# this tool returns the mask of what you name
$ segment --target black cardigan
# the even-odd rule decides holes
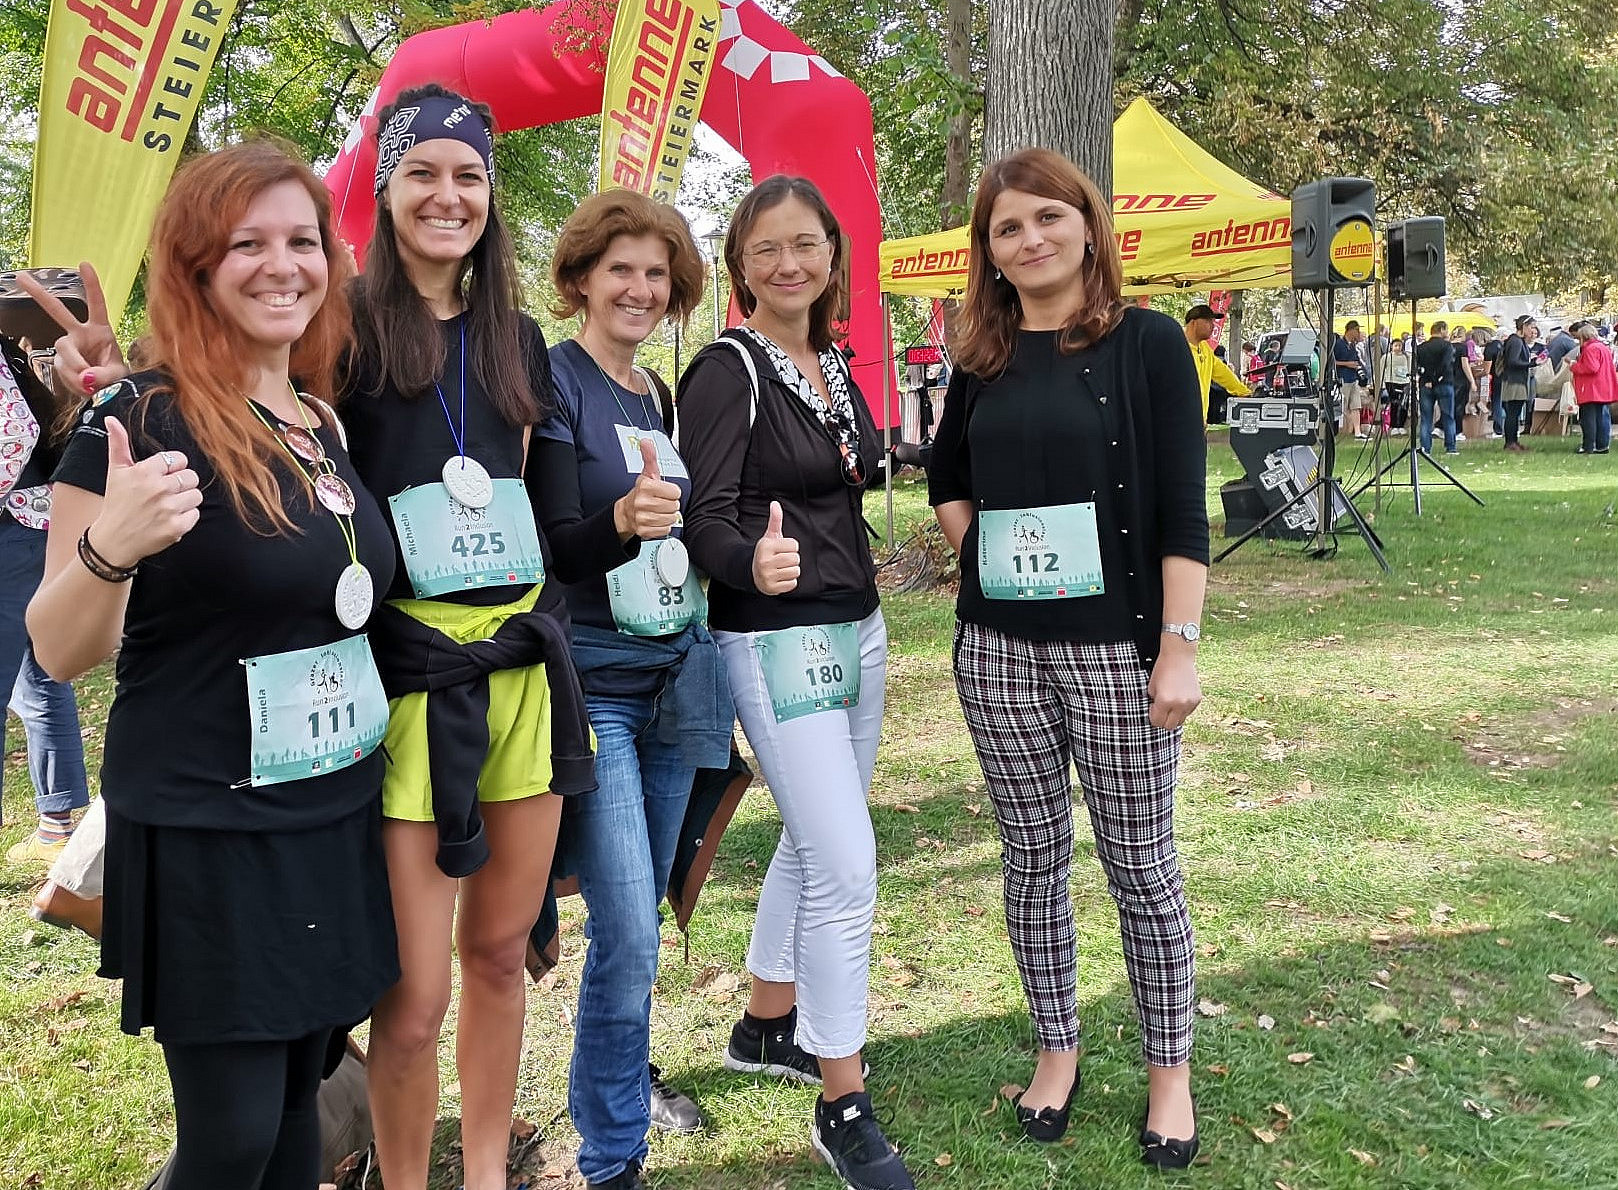
[[[712,343],[698,352],[678,385],[678,446],[691,475],[692,497],[686,514],[684,535],[694,566],[711,576],[709,623],[714,630],[753,631],[862,620],[880,605],[862,508],[863,490],[844,483],[839,449],[798,395],[781,382],[768,356],[744,333],[733,330],[724,334],[749,352],[760,386],[752,411],[751,382],[742,359],[730,346]],[[758,592],[751,575],[755,544],[765,531],[772,500],[783,505],[783,535],[798,540],[802,571],[796,589],[776,597]],[[868,483],[880,482],[881,441],[863,397],[850,378],[849,385]]]
[[[1132,636],[1144,668],[1150,669],[1157,656],[1161,632],[1163,595],[1161,561],[1165,556],[1182,556],[1207,565],[1210,561],[1210,540],[1206,501],[1206,446],[1196,370],[1182,330],[1173,319],[1153,311],[1129,306],[1115,330],[1073,356],[1083,392],[1051,398],[1096,400],[1101,419],[1120,448],[1111,454],[1112,478],[1135,497],[1117,505],[1126,580],[1124,594],[1135,624]],[[974,504],[968,536],[977,532],[970,459],[964,472],[957,464],[958,448],[965,440],[974,405],[985,384],[981,378],[958,368],[951,380],[929,467],[929,500],[933,506],[966,499]],[[961,620],[983,622],[989,601],[973,602],[963,581],[956,611]],[[1029,608],[1009,602],[999,614],[1028,616]],[[986,466],[1016,465],[999,458],[983,461]]]

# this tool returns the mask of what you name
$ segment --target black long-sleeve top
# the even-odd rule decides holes
[[[1453,384],[1454,348],[1448,340],[1441,338],[1429,338],[1417,346],[1414,353],[1414,360],[1419,372],[1421,385]]]
[[[1059,353],[1056,332],[1020,332],[1007,370],[989,381],[958,369],[951,382],[928,469],[931,505],[968,500],[974,509],[962,543],[958,618],[1019,637],[1040,640],[1134,640],[1143,666],[1149,668],[1157,656],[1162,618],[1162,558],[1180,555],[1208,565],[1210,545],[1206,500],[1206,451],[1197,371],[1179,324],[1159,313],[1132,307],[1102,340],[1069,356]],[[997,601],[984,598],[977,572],[978,511],[985,509],[1033,508],[1092,500],[1095,504],[1107,596],[1038,601]]]
[[[711,344],[696,355],[679,382],[678,445],[691,476],[692,498],[685,519],[685,537],[694,565],[711,576],[709,623],[715,630],[758,631],[861,620],[878,608],[879,599],[862,510],[862,489],[845,484],[838,446],[818,424],[800,397],[780,381],[769,358],[742,333],[726,332],[750,353],[760,387],[752,413],[751,382],[741,358],[728,345]],[[775,597],[758,592],[752,577],[753,550],[766,529],[772,500],[783,505],[783,535],[799,542],[801,574],[795,590]],[[849,384],[867,476],[876,477],[881,445],[869,410],[851,378]]]

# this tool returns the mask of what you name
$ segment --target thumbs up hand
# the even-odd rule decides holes
[[[115,566],[129,567],[177,542],[197,523],[202,496],[197,473],[190,469],[185,455],[177,451],[163,451],[138,462],[133,457],[128,432],[116,417],[105,419],[108,448],[107,476],[101,512],[91,526],[91,542],[97,553]]]
[[[640,438],[643,467],[630,491],[618,500],[614,507],[614,520],[621,540],[626,542],[632,537],[650,540],[666,537],[678,520],[680,493],[678,486],[662,479],[658,461],[655,441],[648,435]]]
[[[783,512],[779,502],[771,501],[766,531],[756,544],[752,569],[755,586],[762,594],[779,595],[792,591],[796,586],[800,572],[799,544],[797,539],[783,536]]]

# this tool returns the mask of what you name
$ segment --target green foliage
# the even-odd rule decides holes
[[[1280,194],[1322,175],[1363,175],[1377,181],[1381,214],[1389,221],[1423,213],[1447,217],[1452,276],[1469,270],[1487,287],[1538,288],[1585,282],[1618,257],[1618,195],[1613,146],[1618,135],[1618,69],[1612,53],[1618,16],[1588,0],[1552,0],[1547,4],[1500,0],[1462,5],[1440,0],[1275,0],[1220,0],[1195,21],[1173,0],[1145,0],[1123,46],[1118,79],[1120,102],[1141,93],[1214,154]]]

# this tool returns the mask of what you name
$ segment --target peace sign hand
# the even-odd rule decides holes
[[[48,292],[28,273],[22,272],[17,275],[18,285],[66,332],[55,343],[56,355],[52,374],[59,396],[76,398],[93,393],[124,377],[130,371],[111,327],[106,303],[97,274],[90,262],[81,262],[79,267],[88,309],[86,319],[81,320],[56,296]]]

